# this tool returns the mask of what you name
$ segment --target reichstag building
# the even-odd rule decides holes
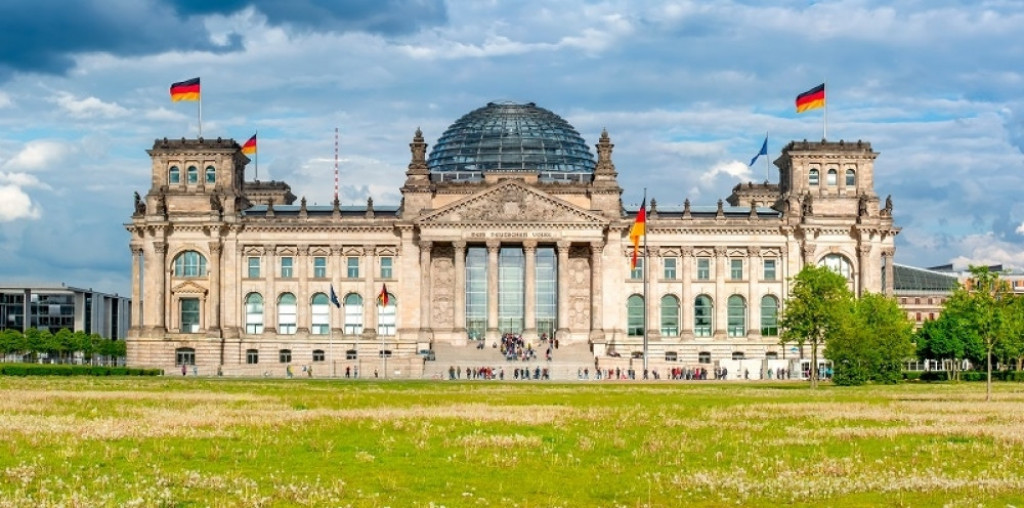
[[[806,264],[828,265],[847,277],[854,292],[892,292],[894,239],[891,202],[875,194],[873,172],[876,153],[868,142],[793,141],[774,160],[780,181],[737,185],[730,196],[715,203],[663,207],[651,199],[646,217],[646,254],[632,270],[629,232],[638,210],[623,208],[611,136],[603,131],[592,150],[573,126],[557,115],[534,104],[490,103],[457,119],[430,148],[420,130],[415,131],[400,205],[314,206],[296,200],[285,182],[245,182],[247,159],[234,139],[158,139],[148,151],[152,162],[152,186],[140,197],[128,225],[132,255],[132,321],[128,341],[128,364],[180,370],[184,365],[210,375],[282,375],[291,365],[308,367],[319,376],[361,369],[364,377],[383,367],[389,376],[426,377],[482,344],[481,361],[502,362],[493,348],[503,334],[513,333],[542,348],[541,338],[558,339],[561,355],[584,366],[643,355],[644,342],[653,366],[707,365],[726,359],[785,358],[777,323],[789,290],[787,281]],[[425,362],[423,351],[437,351],[437,362]]]

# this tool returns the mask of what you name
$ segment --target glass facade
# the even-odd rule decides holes
[[[545,334],[549,337],[553,336],[558,325],[557,320],[557,255],[555,249],[550,247],[539,247],[536,251],[536,295],[535,304],[536,325],[538,336]]]
[[[738,295],[733,295],[728,298],[727,321],[727,332],[730,337],[741,337],[746,335],[746,304],[744,298]]]
[[[711,298],[706,295],[701,295],[695,298],[694,309],[694,334],[698,337],[709,337],[712,335],[713,317],[713,306]]]
[[[627,336],[644,336],[644,300],[642,296],[638,295],[631,295],[627,301]]]
[[[521,247],[502,247],[499,252],[498,267],[498,317],[499,321],[498,328],[500,332],[522,333],[525,307],[524,291],[525,283],[525,256]]]
[[[329,305],[329,300],[326,294],[318,293],[312,297],[311,318],[311,334],[318,335],[325,335],[329,333],[330,324],[329,315],[330,310]]]
[[[199,332],[199,299],[195,298],[182,298],[180,301],[180,330],[184,333],[195,333]]]
[[[487,273],[488,255],[485,247],[468,247],[466,253],[466,327],[468,335],[471,340],[477,340],[484,339],[487,327],[487,300],[488,296],[487,285]]]

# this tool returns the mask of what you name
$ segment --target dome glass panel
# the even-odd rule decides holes
[[[551,173],[564,173],[591,174],[595,168],[594,157],[579,133],[567,122],[557,115],[532,103],[521,104],[492,102],[465,115],[448,128],[431,150],[428,160],[429,171],[436,176],[477,173],[485,171],[531,171],[552,177]]]

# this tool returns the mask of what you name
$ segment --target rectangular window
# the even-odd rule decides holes
[[[182,298],[180,301],[180,316],[181,324],[180,331],[183,333],[199,333],[199,298]]]
[[[643,280],[644,258],[638,258],[635,267],[633,267],[630,273],[630,278],[633,280]]]
[[[742,259],[730,259],[730,276],[731,280],[743,280],[743,263]]]
[[[697,258],[697,280],[710,280],[710,258]]]
[[[324,362],[325,360],[325,352],[322,350],[314,350],[313,353],[313,362]]]
[[[766,259],[763,261],[764,275],[764,280],[772,281],[776,280],[776,260],[772,259]]]
[[[260,278],[260,257],[248,257],[248,278]]]
[[[281,258],[281,278],[293,278],[293,258],[287,256]]]
[[[258,350],[253,349],[249,349],[246,353],[246,363],[250,365],[258,364],[259,362],[258,354]]]
[[[359,257],[347,257],[347,278],[354,279],[359,278]]]
[[[393,279],[393,257],[380,257],[380,279]]]
[[[664,268],[663,269],[663,275],[664,279],[669,280],[676,280],[676,258],[664,258],[663,261]]]
[[[314,257],[314,278],[326,278],[326,257]]]
[[[285,349],[281,349],[283,350],[279,350],[279,363],[290,363],[292,360],[292,355],[291,350]]]

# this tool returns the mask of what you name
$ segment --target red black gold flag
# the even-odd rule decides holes
[[[631,259],[631,269],[635,269],[637,264],[639,248],[640,237],[646,234],[645,232],[646,212],[646,199],[645,197],[638,212],[634,223],[631,228],[629,235],[634,247]]]
[[[825,91],[825,84],[823,83],[806,92],[799,94],[796,99],[796,112],[801,113],[807,111],[824,107],[826,98]]]
[[[256,153],[257,149],[257,136],[255,133],[241,148],[242,153],[246,155],[251,155]]]
[[[383,307],[387,306],[389,302],[389,295],[385,284],[383,284],[381,292],[378,296],[378,300],[379,304]]]
[[[173,83],[170,88],[170,93],[172,102],[183,101],[196,101],[200,100],[200,79],[199,77],[181,82]]]

